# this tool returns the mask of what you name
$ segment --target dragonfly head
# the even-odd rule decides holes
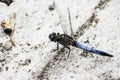
[[[49,35],[49,39],[52,41],[56,41],[56,33],[54,32]]]

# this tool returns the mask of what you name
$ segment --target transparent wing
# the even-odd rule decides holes
[[[69,26],[67,20],[68,22],[68,18],[66,21],[65,17],[61,12],[59,8],[55,3],[54,1],[55,8],[60,20],[62,29],[64,33],[65,34],[73,36],[73,34],[71,33],[73,33],[71,21],[70,12],[68,7],[69,22],[70,24]]]
[[[70,13],[69,7],[68,10],[69,22],[70,26],[71,36],[74,37],[74,33],[72,27],[72,25]]]

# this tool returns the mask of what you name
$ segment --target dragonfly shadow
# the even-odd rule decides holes
[[[69,54],[70,50],[66,48],[62,47],[64,48],[57,49],[53,49],[49,52],[57,53],[56,54],[53,58],[53,59],[58,60],[67,60],[69,58]]]

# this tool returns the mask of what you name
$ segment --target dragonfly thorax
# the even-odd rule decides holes
[[[63,45],[64,46],[69,46],[70,45],[75,46],[76,44],[76,42],[72,37],[65,34],[61,34],[53,32],[53,34],[52,32],[49,36],[49,39],[52,41],[57,42]]]

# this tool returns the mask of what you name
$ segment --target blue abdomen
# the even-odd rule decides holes
[[[85,51],[86,51],[97,54],[105,56],[113,57],[113,55],[107,53],[96,49],[92,47],[87,46],[84,44],[79,43],[81,42],[76,41],[76,47],[81,49]]]

